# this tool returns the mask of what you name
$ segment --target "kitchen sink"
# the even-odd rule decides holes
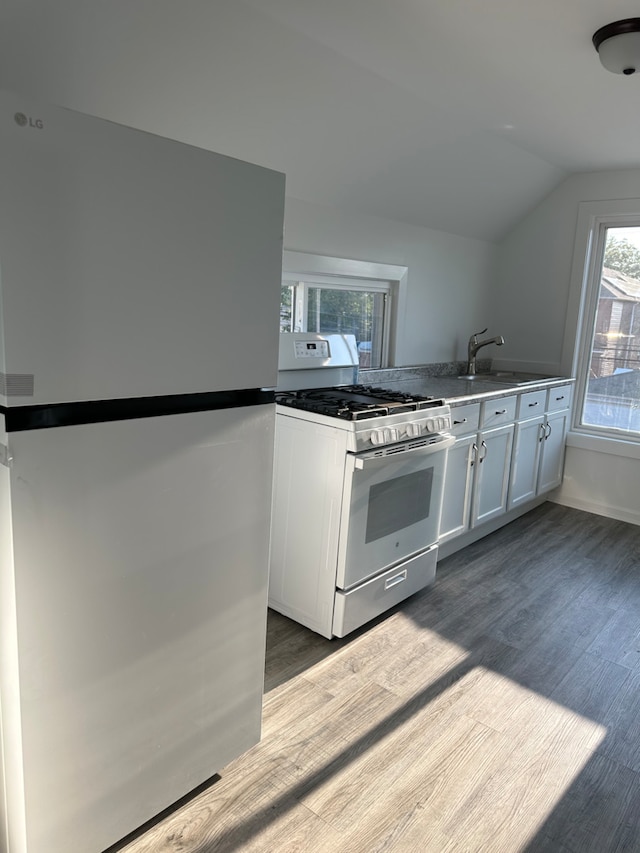
[[[534,373],[511,371],[492,371],[484,373],[480,373],[472,375],[462,375],[457,378],[469,381],[487,381],[505,384],[520,385],[536,382],[559,379],[560,377]]]

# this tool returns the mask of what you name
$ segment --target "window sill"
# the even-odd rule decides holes
[[[633,441],[626,441],[622,439],[575,432],[568,432],[566,439],[566,446],[573,447],[584,450],[634,459],[640,459],[640,443]]]

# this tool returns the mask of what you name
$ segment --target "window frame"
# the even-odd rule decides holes
[[[562,361],[563,367],[571,363],[571,375],[576,377],[575,397],[571,427],[567,440],[567,445],[636,458],[640,458],[640,432],[620,430],[581,423],[587,391],[588,370],[590,365],[607,232],[608,228],[625,227],[640,227],[640,199],[583,202],[579,206]]]
[[[408,268],[403,266],[314,254],[284,249],[283,255],[282,286],[299,281],[309,286],[334,287],[345,289],[382,290],[387,293],[383,322],[382,361],[379,369],[395,366],[397,318],[406,310],[406,296],[408,276]]]
[[[388,364],[388,357],[390,321],[390,312],[392,301],[392,282],[386,281],[369,279],[365,280],[350,278],[322,276],[318,275],[306,275],[303,281],[288,274],[283,274],[282,285],[293,287],[292,314],[292,323],[295,331],[306,332],[310,289],[334,290],[344,292],[376,293],[382,295],[383,301],[382,324],[377,329],[380,339],[380,350],[381,368]]]

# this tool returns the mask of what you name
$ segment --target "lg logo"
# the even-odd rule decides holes
[[[14,116],[15,122],[21,127],[29,127],[39,129],[43,129],[44,125],[42,120],[29,117],[23,113],[17,112]]]

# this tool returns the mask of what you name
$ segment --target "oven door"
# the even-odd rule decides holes
[[[432,444],[417,440],[359,454],[348,454],[345,474],[338,559],[337,587],[347,589],[374,575],[381,570],[405,560],[411,555],[427,548],[437,542],[448,448],[454,443],[454,438],[445,435]]]

